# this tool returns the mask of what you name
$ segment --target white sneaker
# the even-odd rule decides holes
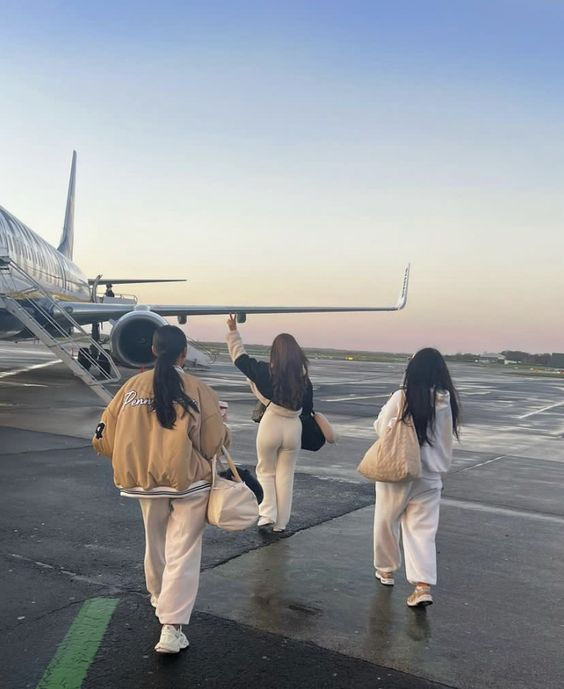
[[[375,576],[383,585],[390,586],[394,586],[394,581],[393,572],[378,570],[380,569],[375,569]]]
[[[273,526],[273,532],[277,533],[281,533],[285,531],[285,527],[279,527],[275,526],[274,528]]]
[[[150,600],[151,606],[156,609],[158,602],[158,598],[156,595],[152,594],[151,593]]]
[[[155,647],[155,652],[162,653],[174,654],[189,646],[189,641],[181,629],[177,629],[174,625],[165,624],[162,626],[161,635],[159,641]]]

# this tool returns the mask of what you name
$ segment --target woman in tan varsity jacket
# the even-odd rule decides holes
[[[93,441],[94,449],[112,459],[114,480],[122,495],[139,499],[145,528],[146,546],[144,563],[147,587],[162,626],[161,637],[154,650],[163,653],[176,653],[188,646],[188,641],[182,630],[182,624],[188,624],[198,590],[202,540],[211,480],[211,459],[228,441],[228,431],[222,420],[217,396],[208,386],[181,369],[186,357],[186,336],[176,326],[163,326],[156,331],[153,340],[153,351],[157,358],[154,370],[136,375],[126,382],[105,410]]]

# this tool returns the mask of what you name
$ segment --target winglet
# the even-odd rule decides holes
[[[72,260],[73,256],[74,234],[74,215],[75,193],[76,169],[76,163],[77,155],[75,150],[73,153],[69,183],[64,223],[60,243],[58,247],[58,251],[68,258]]]
[[[405,270],[400,295],[396,307],[397,310],[401,310],[406,306],[408,293],[409,280],[410,268],[410,264],[408,264]]]

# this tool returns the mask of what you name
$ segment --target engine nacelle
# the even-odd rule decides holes
[[[168,324],[164,318],[148,309],[137,308],[133,311],[122,316],[113,327],[110,337],[112,356],[121,363],[134,368],[146,366],[153,364],[155,358],[152,352],[152,340],[155,329]]]

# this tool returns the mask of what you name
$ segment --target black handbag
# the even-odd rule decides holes
[[[250,470],[237,466],[237,471],[241,479],[250,489],[255,495],[259,504],[263,501],[263,490],[260,483]],[[233,473],[230,468],[219,473],[220,476],[229,480],[233,480]]]
[[[301,448],[310,451],[318,451],[325,444],[326,440],[313,414],[313,413],[299,416],[302,422],[302,431]]]
[[[261,420],[266,410],[269,405],[264,405],[261,401],[257,401],[257,402],[254,408],[251,416],[252,420],[256,423],[260,423]]]

